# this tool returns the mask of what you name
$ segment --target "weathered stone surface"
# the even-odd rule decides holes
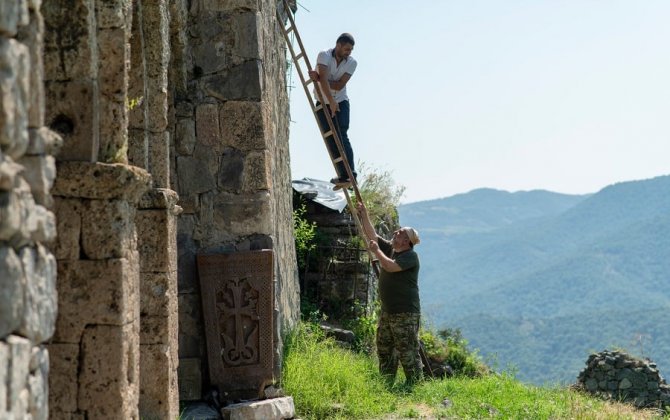
[[[177,295],[176,272],[168,273],[142,273],[141,280],[141,291],[140,295],[141,307],[141,316],[156,316],[163,317],[176,316],[177,302]],[[166,340],[161,343],[168,343]]]
[[[35,248],[25,247],[21,250],[20,256],[26,281],[24,294],[25,298],[24,312],[21,325],[18,332],[25,337],[29,338],[32,342],[39,343],[47,340],[52,336],[55,327],[57,308],[56,279],[57,270],[55,259],[44,246],[39,245]]]
[[[255,11],[259,9],[259,0],[204,0],[202,3],[202,9],[208,11],[218,11],[227,12],[245,10],[250,10]]]
[[[78,379],[79,359],[79,343],[70,344],[58,343],[50,343],[48,347],[50,362],[49,387],[49,405],[52,418],[54,417],[54,411],[57,410],[61,413],[71,413],[77,410]]]
[[[167,2],[159,1],[144,2],[142,13],[144,33],[144,50],[146,66],[147,110],[147,129],[152,132],[163,132],[167,127],[167,112],[168,106],[167,77],[170,53],[169,48],[169,19]]]
[[[6,397],[7,393],[8,371],[9,349],[7,345],[0,339],[0,396],[3,396],[0,399],[0,413],[5,413],[7,410],[7,401]]]
[[[137,248],[137,237],[135,229],[135,206],[124,200],[89,200],[84,202],[84,208],[82,214],[81,245],[84,253],[88,259],[97,260],[112,258],[125,258]]]
[[[24,308],[24,287],[25,282],[22,267],[21,260],[14,250],[10,247],[0,245],[0,337],[5,337],[21,325]]]
[[[182,119],[184,118],[178,120],[175,132],[176,151],[181,155],[187,156],[192,154],[194,150],[196,142],[195,124],[193,120],[189,119]]]
[[[29,143],[26,151],[26,155],[54,155],[58,154],[63,144],[63,141],[60,135],[46,127],[42,127],[29,130]]]
[[[6,160],[2,160],[0,155],[0,192],[5,191],[9,191],[15,187],[16,183],[16,177],[24,170],[23,166],[13,162],[11,158],[7,158]],[[0,222],[2,220],[0,217]]]
[[[46,31],[44,41],[44,69],[48,81],[85,80],[92,80],[96,78],[98,65],[95,12],[95,0],[51,0],[45,3],[41,9],[46,25]],[[51,105],[47,104],[47,111]]]
[[[19,25],[26,24],[23,20],[23,14],[27,14],[27,4],[25,0],[17,0],[15,1],[4,1],[0,3],[0,35],[9,36],[14,36]]]
[[[177,258],[176,241],[176,222],[175,217],[166,210],[142,210],[137,213],[137,229],[139,240],[138,248],[142,256],[141,267],[141,272],[172,272],[177,270],[176,263]]]
[[[225,420],[252,420],[275,419],[291,419],[295,417],[295,409],[292,397],[284,397],[273,399],[235,404],[224,407],[220,412]]]
[[[139,410],[141,418],[154,419],[172,419],[179,418],[179,402],[176,361],[172,358],[168,345],[140,345],[140,352],[140,393]]]
[[[179,307],[179,358],[200,358],[205,356],[205,337],[202,322],[203,318],[200,298],[200,294],[186,294],[180,293],[178,297]]]
[[[169,153],[169,133],[168,131],[160,133],[149,133],[148,137],[149,143],[149,170],[152,175],[154,188],[168,188],[170,184]]]
[[[129,17],[132,5],[131,0],[108,0],[104,1],[95,1],[96,22],[99,29],[118,28],[129,25]]]
[[[134,203],[148,190],[151,177],[146,171],[140,168],[119,164],[109,164],[97,163],[93,164],[82,162],[57,162],[58,176],[51,192],[55,196],[97,199],[124,199]]]
[[[17,162],[24,167],[23,177],[28,183],[33,196],[36,203],[48,207],[52,206],[52,199],[50,194],[50,190],[56,177],[56,172],[55,159],[53,156],[46,155],[42,156],[23,156]]]
[[[80,368],[78,399],[78,408],[86,412],[87,418],[124,419],[138,418],[139,388],[139,345],[137,329],[137,322],[120,326],[104,325],[90,326],[86,328],[82,340],[82,352],[83,356]]]
[[[224,144],[242,151],[261,150],[266,149],[265,131],[263,123],[263,117],[262,104],[257,102],[243,101],[227,101],[221,109],[221,122]]]
[[[221,134],[219,124],[219,108],[217,104],[206,103],[201,105],[196,108],[196,124],[197,142],[208,147],[215,148],[221,144]]]
[[[0,38],[0,90],[3,94],[0,98],[0,148],[4,154],[16,159],[24,154],[28,144],[28,130],[29,82],[30,62],[29,51],[26,46],[12,39]]]
[[[272,187],[272,172],[271,174],[272,157],[269,151],[265,150],[264,151],[250,152],[245,159],[243,178],[244,179],[243,188],[243,192],[254,192],[264,190],[270,190]]]
[[[170,213],[175,215],[179,214],[175,204],[180,200],[178,194],[174,191],[169,189],[153,188],[143,195],[139,203],[138,209],[166,209],[170,211]]]
[[[28,394],[27,390],[31,350],[31,344],[29,340],[18,336],[11,335],[7,339],[11,361],[8,378],[8,411],[14,414],[15,418],[22,418],[28,410]]]
[[[245,157],[243,152],[237,149],[228,147],[223,150],[220,161],[220,167],[217,175],[219,188],[224,191],[231,192],[240,193],[242,189],[244,177],[245,163]]]
[[[30,367],[30,375],[28,381],[29,401],[28,410],[33,419],[37,419],[44,420],[48,419],[48,383],[49,361],[48,351],[44,348],[38,347],[33,347],[31,356]]]
[[[127,150],[128,146],[127,119],[128,118],[125,100],[120,101],[101,94],[98,101],[98,105],[100,110],[100,124],[98,161],[106,163],[128,163]]]
[[[60,161],[76,161],[93,162],[97,161],[100,143],[99,134],[99,123],[100,111],[98,87],[96,81],[85,80],[81,81],[46,82],[46,112],[45,119],[48,126],[62,137],[63,145],[58,157]]]
[[[31,68],[29,85],[30,83],[28,114],[28,125],[32,128],[38,128],[44,126],[44,89],[43,82],[44,72],[42,56],[43,47],[44,22],[40,11],[37,9],[30,14],[30,20],[29,24],[20,28],[17,39],[28,46],[30,56]]]
[[[54,212],[56,216],[57,223],[58,239],[55,245],[54,251],[55,257],[59,260],[78,260],[80,255],[81,220],[83,211],[83,205],[82,200],[61,198],[57,197],[54,201]]]
[[[178,374],[179,382],[179,399],[182,401],[192,401],[201,399],[202,376],[201,369],[201,359],[197,358],[183,358],[179,360]]]
[[[149,169],[149,143],[148,132],[142,129],[130,129],[128,132],[128,164],[147,170]]]
[[[251,60],[230,68],[223,72],[203,78],[203,91],[209,96],[223,101],[236,100],[261,101],[261,90],[262,68],[259,60]]]
[[[85,326],[90,324],[125,325],[139,319],[139,270],[138,255],[133,255],[131,259],[120,259],[93,261],[88,260],[72,261],[58,261],[58,279],[57,286],[59,297],[59,309],[54,342],[63,343],[78,343]]]
[[[205,192],[212,190],[216,187],[216,180],[210,171],[204,168],[200,160],[194,157],[186,156],[177,157],[177,167],[179,190],[179,194],[195,194]]]
[[[238,195],[220,194],[214,198],[213,217],[213,222],[216,227],[216,231],[232,238],[254,234],[271,234],[273,230],[271,216],[270,197],[267,192],[258,192],[260,193],[245,195]]]

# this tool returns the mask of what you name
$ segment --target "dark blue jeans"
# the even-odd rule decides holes
[[[349,126],[350,114],[349,100],[338,102],[339,110],[333,119],[333,124],[342,144],[346,158],[350,166],[353,175],[356,176],[353,151],[347,134]],[[339,158],[340,154],[333,136],[326,137],[326,144],[333,159]],[[323,108],[317,112],[323,132],[328,132],[330,129]],[[343,162],[336,163],[336,171],[339,178],[347,180],[348,176]],[[317,102],[317,106],[321,103]],[[327,115],[330,115],[329,110]]]

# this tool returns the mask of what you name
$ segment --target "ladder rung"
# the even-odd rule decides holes
[[[343,161],[343,158],[341,157],[337,157],[339,158],[335,158],[333,161],[333,163],[338,163]]]
[[[321,104],[320,104],[315,107],[315,111],[319,111],[323,109],[323,105]]]
[[[314,81],[310,78],[308,78],[304,83],[305,87],[306,86],[313,82]]]
[[[296,62],[302,58],[304,57],[304,53],[302,52],[300,53],[295,57],[294,62]]]
[[[294,29],[296,28],[292,25],[288,26],[290,27],[285,28],[285,33],[288,34],[292,31],[296,30]]]
[[[333,131],[331,130],[330,130],[327,132],[322,134],[323,137],[325,138],[329,137],[333,135]]]

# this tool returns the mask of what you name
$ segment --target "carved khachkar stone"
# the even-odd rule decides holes
[[[256,391],[264,384],[273,380],[273,250],[257,251],[215,255],[199,255],[197,260],[202,293],[203,308],[207,335],[207,345],[209,368],[212,383],[218,386],[222,392],[235,392]]]

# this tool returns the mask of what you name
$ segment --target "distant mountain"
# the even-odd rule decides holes
[[[591,195],[575,196],[539,191],[515,193],[486,189],[437,200],[409,204],[399,207],[401,224],[415,226],[422,236],[422,243],[418,249],[422,261],[421,292],[423,310],[436,326],[462,327],[464,334],[485,354],[496,353],[503,366],[510,363],[518,365],[520,378],[539,383],[573,380],[579,371],[556,369],[551,360],[564,359],[563,366],[576,366],[583,363],[589,350],[598,350],[614,343],[624,347],[631,340],[624,328],[611,329],[611,324],[652,329],[638,317],[652,315],[660,321],[662,311],[670,308],[670,175],[647,180],[615,184]],[[670,373],[670,328],[654,330],[654,345],[665,343],[656,361]],[[567,341],[567,351],[558,357],[554,352],[566,344],[556,342],[558,330]],[[529,336],[519,335],[517,329],[533,324],[535,333]],[[585,333],[591,340],[579,341]],[[552,325],[544,329],[539,325]]]

